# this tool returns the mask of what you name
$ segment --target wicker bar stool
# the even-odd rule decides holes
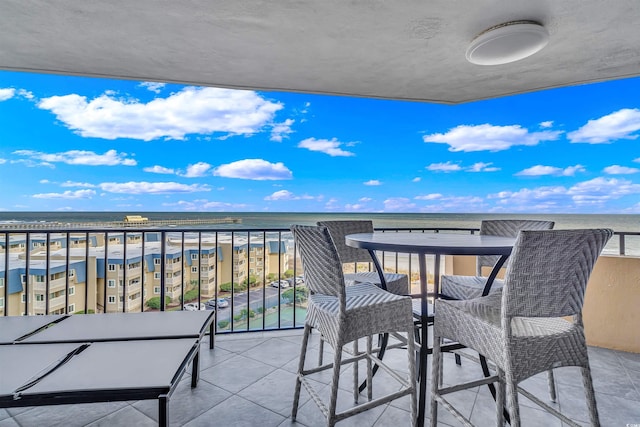
[[[490,287],[485,289],[487,278],[482,276],[482,271],[483,267],[493,268],[500,256],[484,255],[486,256],[478,256],[476,260],[476,276],[448,275],[442,275],[440,285],[440,295],[447,299],[452,299],[463,300],[485,296],[500,289],[503,284],[502,280],[496,279]],[[554,227],[554,221],[532,220],[482,220],[479,235],[489,235],[509,237],[516,237],[519,231],[524,230],[548,230]]]
[[[437,408],[440,403],[466,425],[471,425],[443,396],[449,393],[498,381],[496,404],[497,425],[502,427],[505,392],[509,395],[508,406],[512,427],[521,426],[518,402],[518,392],[571,426],[579,426],[555,409],[520,387],[518,383],[538,373],[565,366],[581,367],[591,424],[598,427],[599,423],[581,314],[587,282],[597,258],[613,233],[610,229],[576,230],[520,231],[510,257],[502,291],[482,297],[460,301],[440,299],[435,302],[433,373],[440,372],[442,364],[441,339],[451,339],[477,351],[492,361],[496,365],[497,374],[484,379],[445,388],[436,381],[432,381],[431,404],[431,426],[437,425]],[[573,321],[564,320],[565,316],[573,316]]]
[[[447,299],[465,300],[488,295],[493,292],[499,292],[504,284],[503,280],[495,278],[491,283],[482,274],[483,267],[493,268],[499,260],[499,256],[485,255],[476,257],[476,276],[452,275],[442,275],[440,285],[440,297]],[[519,220],[506,219],[506,220],[482,220],[479,235],[489,235],[511,237],[516,237],[520,230],[546,230],[553,229],[555,223],[552,221],[523,219]],[[547,375],[550,400],[556,402],[556,390],[553,372],[551,369]],[[456,364],[461,365],[460,353],[455,352]]]
[[[328,229],[337,249],[340,259],[343,264],[357,263],[370,263],[374,262],[370,254],[367,250],[347,246],[345,242],[345,236],[349,234],[364,233],[373,233],[374,229],[372,221],[368,220],[347,220],[339,221],[322,221],[317,223],[318,226],[326,226]],[[407,295],[409,292],[409,280],[407,275],[398,273],[374,271],[347,273],[343,275],[347,282],[352,281],[356,283],[361,283],[363,282],[372,283],[392,293],[399,295]]]
[[[327,426],[333,426],[338,421],[404,396],[410,395],[412,426],[416,423],[417,410],[416,401],[415,346],[413,339],[413,323],[410,297],[391,294],[370,283],[361,283],[349,287],[354,289],[347,294],[340,258],[327,227],[293,225],[291,229],[300,254],[306,282],[310,292],[296,382],[291,419],[296,420],[301,387],[304,386],[327,419]],[[364,403],[342,412],[336,413],[338,387],[341,365],[354,363],[354,371],[357,371],[357,362],[363,359],[367,361],[368,402]],[[376,357],[371,337],[378,334],[395,332],[407,334],[408,374],[406,380]],[[334,350],[333,363],[305,370],[305,361],[311,329],[317,329]],[[390,394],[373,399],[371,393],[372,367],[375,362],[400,384],[400,389]],[[328,369],[333,369],[330,397],[327,406],[319,396],[309,376]],[[366,352],[353,352],[348,344],[366,336]],[[354,397],[357,403],[357,388],[354,387]],[[351,356],[343,360],[343,351]]]
[[[374,233],[373,221],[367,220],[335,220],[333,221],[320,221],[316,225],[327,227],[336,247],[340,260],[342,264],[361,263],[371,264],[376,262],[367,250],[347,246],[345,242],[345,236],[349,234],[364,233]],[[360,283],[371,283],[394,294],[401,295],[407,295],[409,292],[409,280],[407,275],[396,273],[372,270],[344,274],[345,282],[349,285]],[[323,362],[324,346],[324,340],[321,338],[318,356],[318,363],[320,366]],[[356,290],[348,289],[348,293]],[[359,387],[362,391],[364,384]],[[374,372],[379,368],[374,367]]]

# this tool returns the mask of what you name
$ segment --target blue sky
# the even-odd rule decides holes
[[[453,106],[421,103],[318,95],[235,90],[128,81],[8,72],[0,72],[0,179],[3,195],[0,202],[1,211],[55,211],[404,212],[561,213],[640,213],[640,78],[563,88]]]

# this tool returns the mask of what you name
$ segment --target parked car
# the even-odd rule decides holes
[[[205,310],[207,309],[205,304],[204,303],[200,303],[198,309],[198,303],[188,303],[184,304],[184,310],[188,311],[192,311]]]
[[[286,280],[282,280],[278,281],[274,281],[270,283],[270,286],[275,287],[286,288],[290,287],[290,285],[288,281]]]
[[[229,301],[225,298],[220,297],[222,298],[215,299],[215,298],[210,299],[205,303],[208,308],[211,309],[220,308],[224,308],[229,307]]]
[[[212,298],[206,302],[205,303],[206,306],[208,310],[213,310],[217,307],[218,308],[225,308],[229,307],[229,300],[221,297],[217,299],[213,298]]]
[[[304,284],[304,280],[300,277],[293,277],[286,280],[288,281],[289,286],[293,287],[295,283],[295,285],[302,285]]]

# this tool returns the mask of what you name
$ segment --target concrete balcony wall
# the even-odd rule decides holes
[[[640,257],[606,255],[600,256],[595,265],[588,284],[583,312],[587,343],[593,346],[636,353],[640,353],[640,334],[637,329],[640,324]],[[446,256],[445,261],[445,274],[475,275],[475,257],[465,256]],[[483,274],[489,274],[487,269]]]
[[[601,256],[596,263],[588,284],[583,312],[587,341],[589,345],[630,352],[640,353],[640,334],[638,330],[640,323],[640,257],[622,256]]]

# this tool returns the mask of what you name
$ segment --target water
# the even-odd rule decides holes
[[[463,214],[456,213],[446,214],[394,213],[296,213],[284,212],[280,213],[192,212],[15,212],[0,212],[0,224],[4,222],[58,222],[65,223],[122,221],[126,214],[138,214],[151,220],[206,219],[238,218],[243,221],[239,224],[212,224],[210,228],[289,228],[291,224],[313,225],[320,220],[357,219],[372,219],[375,227],[441,227],[479,228],[482,219],[516,219],[521,218],[551,220],[555,221],[555,228],[596,228],[607,227],[619,232],[640,232],[640,215],[570,214]],[[197,228],[207,228],[198,224]]]

